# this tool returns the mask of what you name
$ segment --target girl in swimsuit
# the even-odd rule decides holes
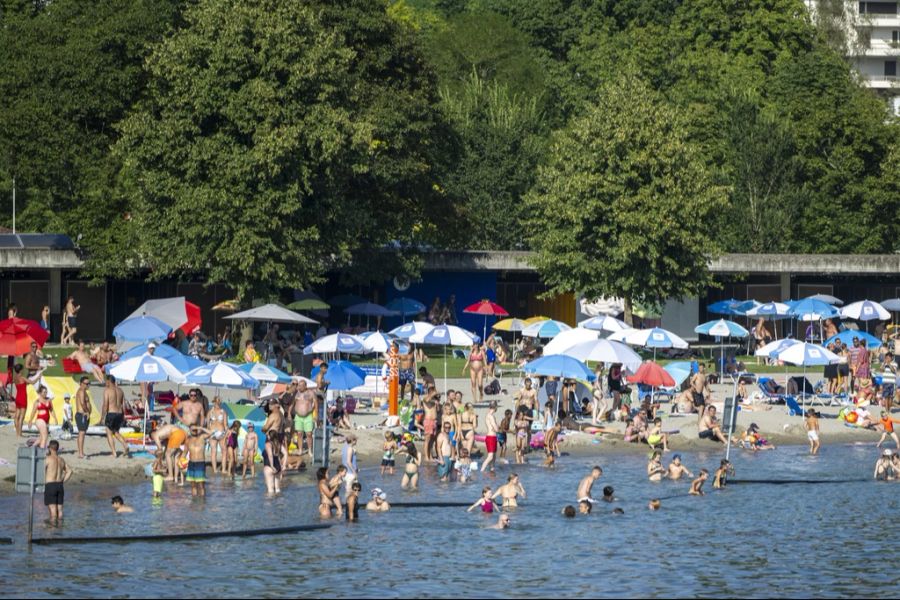
[[[448,433],[452,445],[451,458],[455,459],[457,455],[458,441],[457,436],[459,416],[451,404],[449,403],[444,405],[444,409],[442,417],[442,425],[449,423],[450,425],[450,430]]]
[[[467,403],[463,412],[460,416],[460,427],[462,442],[464,446],[471,455],[475,442],[475,430],[477,427],[477,415],[472,404]]]
[[[238,442],[241,425],[239,421],[235,420],[222,441],[225,447],[223,458],[222,473],[227,473],[234,479],[236,472],[236,455],[238,446]],[[210,441],[214,449],[216,446],[211,437]]]
[[[404,489],[416,490],[419,476],[418,471],[421,460],[415,445],[413,442],[409,442],[397,453],[403,453],[407,454],[404,472],[401,482],[401,488]]]
[[[525,411],[524,407],[521,407],[515,421],[516,437],[516,464],[524,464],[525,462],[524,456],[526,449],[529,425],[529,421],[525,417]]]
[[[463,376],[469,367],[473,402],[476,397],[483,402],[483,388],[485,356],[484,352],[478,343],[474,343],[472,347],[463,369]]]
[[[207,418],[207,429],[212,432],[209,441],[211,458],[210,459],[212,465],[213,473],[217,473],[220,464],[219,457],[219,453],[221,450],[221,460],[222,472],[226,473],[227,453],[227,446],[226,442],[227,426],[226,415],[224,410],[221,405],[221,399],[217,395],[213,400],[213,406],[209,411]]]
[[[648,463],[647,472],[649,480],[655,482],[660,482],[667,472],[663,467],[661,463],[661,455],[658,451],[654,451]]]
[[[474,504],[467,509],[468,513],[480,507],[482,512],[486,514],[493,513],[495,505],[492,496],[492,487],[487,486],[482,489],[482,497],[477,500]]]
[[[280,493],[280,483],[279,476],[282,470],[281,463],[281,449],[277,433],[273,430],[268,430],[267,437],[263,454],[264,474],[268,495],[272,495]]]
[[[15,406],[14,425],[17,437],[23,437],[23,427],[27,406],[27,386],[38,382],[42,376],[43,370],[39,370],[33,377],[27,379],[23,373],[23,365],[17,363],[14,368],[13,381],[15,389]]]
[[[394,455],[398,448],[397,443],[392,432],[389,431],[384,433],[385,441],[383,444],[383,453],[381,465],[381,475],[383,476],[388,468],[389,470],[389,474],[394,475],[395,461]]]
[[[39,448],[46,448],[49,442],[49,423],[52,418],[54,424],[58,424],[56,416],[51,403],[47,396],[47,388],[41,384],[38,390],[38,397],[33,406],[29,420],[29,427],[35,424],[35,418],[37,418],[37,427],[39,434]]]

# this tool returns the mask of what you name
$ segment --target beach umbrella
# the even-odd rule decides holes
[[[900,312],[900,298],[894,298],[881,302],[882,306],[889,311],[894,312]]]
[[[620,335],[625,334],[624,339],[615,341],[623,341],[630,345],[643,347],[653,349],[655,359],[657,349],[665,349],[672,348],[685,349],[690,346],[686,341],[672,332],[658,327],[648,329],[636,330],[629,332],[622,332],[614,335]],[[609,339],[613,339],[612,335]]]
[[[400,297],[393,300],[387,304],[386,308],[404,317],[417,315],[423,313],[427,310],[426,306],[422,303],[413,299],[404,297]]]
[[[413,336],[421,334],[424,335],[431,331],[435,326],[428,322],[414,321],[396,328],[390,331],[389,334],[401,339],[408,339]]]
[[[676,386],[674,378],[668,372],[655,362],[651,361],[647,361],[642,363],[635,374],[627,377],[627,380],[632,383],[636,383],[650,386],[655,389],[657,387],[672,387]]]
[[[523,337],[546,338],[552,338],[563,332],[573,329],[568,325],[559,321],[553,320],[547,320],[534,323],[525,328],[522,332]]]
[[[318,321],[297,313],[277,304],[266,304],[225,317],[225,319],[232,320],[238,320],[252,322],[277,323],[310,324],[318,324]]]
[[[49,337],[49,332],[41,327],[39,323],[31,320],[14,317],[0,321],[0,355],[15,356],[25,355],[30,352],[31,343],[36,343],[39,347],[43,347]]]
[[[364,302],[349,307],[344,310],[346,314],[351,315],[373,317],[382,317],[397,316],[398,313],[378,304],[368,302]]]
[[[190,302],[186,301],[185,297],[168,298],[149,300],[145,302],[129,315],[128,319],[144,316],[153,317],[167,324],[173,331],[180,329],[188,336],[200,329],[202,323],[200,307]]]
[[[330,354],[335,353],[339,354],[343,353],[348,354],[366,354],[368,350],[363,339],[354,335],[341,333],[337,333],[322,337],[304,348],[303,352],[305,355],[316,354]]]
[[[317,298],[305,298],[303,299],[297,300],[287,305],[287,308],[293,310],[311,310],[309,311],[327,310],[331,307],[329,304]]]
[[[477,335],[461,328],[457,326],[449,325],[440,325],[433,328],[429,331],[411,336],[408,341],[415,344],[427,344],[443,346],[444,358],[444,390],[446,394],[447,378],[447,369],[446,350],[448,346],[459,346],[457,347],[469,346],[478,340]]]
[[[801,321],[818,321],[839,316],[839,311],[833,306],[820,300],[808,298],[795,303],[790,307],[789,314],[793,317]]]
[[[623,343],[604,339],[595,339],[576,344],[564,350],[562,354],[584,362],[620,363],[629,373],[636,373],[642,362],[641,357],[629,347]]]
[[[369,352],[382,354],[387,352],[390,348],[392,342],[396,341],[394,338],[381,332],[367,332],[358,336],[363,340],[365,345]],[[400,353],[405,354],[409,352],[409,345],[399,341],[398,348]]]
[[[327,301],[333,306],[342,307],[347,307],[365,303],[368,301],[357,294],[342,294],[331,298]]]
[[[238,366],[227,362],[217,361],[194,369],[184,374],[184,384],[210,386],[220,388],[255,389],[259,387],[259,380],[251,376]]]
[[[222,403],[222,407],[228,417],[229,421],[240,420],[258,422],[264,422],[267,416],[264,410],[254,404],[232,403]]]
[[[552,376],[562,379],[571,379],[593,381],[596,377],[584,363],[574,358],[563,355],[553,355],[540,357],[528,363],[524,367],[525,372],[533,375]],[[559,413],[561,399],[558,395],[554,420]]]
[[[549,342],[544,346],[542,354],[546,356],[557,354],[565,354],[565,351],[575,345],[585,342],[596,341],[599,337],[599,331],[577,327],[559,333]]]
[[[159,344],[155,349],[152,356],[165,359],[183,373],[207,363],[192,356],[185,355],[168,344]],[[145,343],[134,347],[120,355],[119,362],[147,354],[149,349],[149,343]],[[109,372],[110,365],[106,365],[105,370]]]
[[[879,303],[867,300],[863,300],[846,306],[840,311],[843,318],[865,321],[867,328],[869,320],[889,320],[891,317],[890,313]]]
[[[791,307],[788,303],[774,302],[768,302],[761,304],[757,304],[744,312],[744,315],[749,318],[760,318],[771,321],[776,321],[791,318],[790,311]],[[784,335],[784,327],[782,327],[782,338]],[[778,334],[776,325],[775,335]]]
[[[838,364],[842,358],[823,347],[818,345],[801,342],[789,347],[783,350],[776,355],[777,359],[781,361],[803,367],[803,377],[806,378],[806,368],[809,366],[824,366],[830,364]],[[803,402],[802,409],[803,414],[805,415],[805,398],[806,396],[805,391],[801,396]]]
[[[529,324],[523,320],[515,318],[509,318],[496,322],[491,328],[497,331],[520,332],[524,330]]]
[[[527,325],[531,325],[537,322],[551,320],[550,317],[537,315],[539,316],[533,316],[523,320]]]
[[[463,312],[470,314],[478,314],[484,316],[484,326],[482,339],[486,339],[486,324],[488,316],[509,316],[508,311],[499,305],[486,299],[466,307]]]
[[[749,336],[749,331],[745,328],[731,321],[721,319],[716,321],[711,321],[700,325],[695,328],[695,332],[698,333],[719,338],[720,342],[720,374],[725,372],[724,364],[725,359],[724,352],[724,338],[728,337],[745,338]]]
[[[739,303],[733,306],[732,309],[735,315],[746,316],[746,312],[760,305],[758,301],[751,299]]]
[[[629,326],[624,322],[611,316],[605,315],[599,315],[583,321],[578,324],[578,327],[598,331],[604,331],[612,333],[629,329]]]
[[[845,330],[827,339],[822,345],[826,347],[833,342],[839,342],[847,345],[852,348],[852,341],[854,337],[865,341],[868,349],[876,349],[882,346],[881,340],[865,331]]]
[[[292,380],[292,376],[276,368],[270,366],[264,363],[252,362],[238,366],[241,370],[260,382],[285,383],[290,383]]]
[[[690,361],[673,361],[666,365],[664,368],[673,379],[675,383],[675,387],[680,387],[690,376],[692,372],[692,365]]]
[[[774,358],[782,351],[794,345],[802,343],[798,340],[791,338],[786,338],[774,341],[757,349],[754,354],[757,356],[769,358]]]
[[[831,295],[825,294],[816,294],[806,298],[823,302],[827,304],[840,306],[844,304],[842,300],[835,297]]]
[[[741,301],[733,298],[715,302],[707,306],[707,312],[714,314],[731,315],[738,314],[734,312],[734,307],[741,303]]]
[[[340,391],[349,390],[364,385],[366,374],[361,368],[347,361],[336,360],[328,363],[328,368],[323,380],[329,384],[329,388]]]
[[[126,319],[117,325],[113,330],[113,335],[118,339],[133,342],[137,342],[160,341],[166,338],[173,329],[173,327],[154,317],[148,316],[139,316]]]

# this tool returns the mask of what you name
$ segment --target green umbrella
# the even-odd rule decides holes
[[[312,298],[307,298],[305,299],[299,300],[287,305],[287,308],[294,310],[328,310],[331,306],[324,301]]]

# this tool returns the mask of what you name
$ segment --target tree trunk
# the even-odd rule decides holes
[[[623,317],[625,322],[628,326],[633,327],[633,313],[632,315],[633,308],[631,298],[626,296],[624,299],[624,313]]]

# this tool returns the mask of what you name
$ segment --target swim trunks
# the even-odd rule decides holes
[[[506,445],[507,441],[507,434],[504,432],[499,432],[497,435],[497,440],[499,445],[504,446]]]
[[[431,436],[435,435],[436,431],[436,420],[432,418],[425,417],[423,425],[424,425],[424,431],[425,435],[429,435]]]
[[[661,435],[650,435],[652,436],[648,436],[647,441],[650,446],[654,446],[661,442],[662,438]]]
[[[193,483],[201,483],[206,482],[206,462],[190,461],[188,467],[186,474],[186,481]]]
[[[153,492],[160,495],[163,491],[164,485],[164,478],[162,474],[157,473],[153,475],[152,482]]]
[[[808,431],[808,436],[809,440],[815,442],[819,441],[819,436],[817,432],[815,431]]]
[[[113,434],[118,433],[122,426],[124,422],[124,413],[116,413],[110,412],[106,414],[105,425]]]
[[[76,425],[78,432],[87,432],[89,425],[89,416],[84,413],[79,413],[75,415],[75,419]]]
[[[393,459],[382,459],[381,464],[382,467],[391,467],[391,468],[395,467],[395,460]]]
[[[399,384],[402,386],[408,384],[414,384],[416,380],[415,375],[413,369],[401,369],[399,372]]]
[[[64,488],[62,482],[45,483],[44,496],[44,502],[46,506],[55,505],[63,505],[64,501]]]
[[[699,408],[705,405],[705,398],[703,394],[692,390],[692,397],[694,406]]]
[[[90,362],[91,361],[87,361],[85,362],[81,362],[79,363],[82,371],[88,373],[93,372],[95,366],[94,363]]]
[[[297,415],[294,416],[294,429],[299,432],[310,433],[314,431],[315,424],[312,413],[304,417]]]
[[[485,443],[486,449],[488,453],[493,453],[497,452],[498,440],[497,436],[486,436]]]
[[[184,430],[180,428],[177,428],[172,431],[167,441],[167,449],[172,450],[177,449],[183,444],[186,439],[186,434]]]
[[[578,499],[578,502],[588,502],[591,504],[595,504],[596,502],[597,501],[590,497],[583,497]]]
[[[708,428],[707,430],[701,431],[698,435],[700,439],[715,440],[717,439],[713,430]]]
[[[440,478],[443,478],[449,476],[451,469],[451,459],[448,455],[442,458],[442,463],[438,466],[437,473]]]
[[[77,321],[75,316],[68,316],[67,319],[67,323],[70,329],[74,329],[77,325]]]

